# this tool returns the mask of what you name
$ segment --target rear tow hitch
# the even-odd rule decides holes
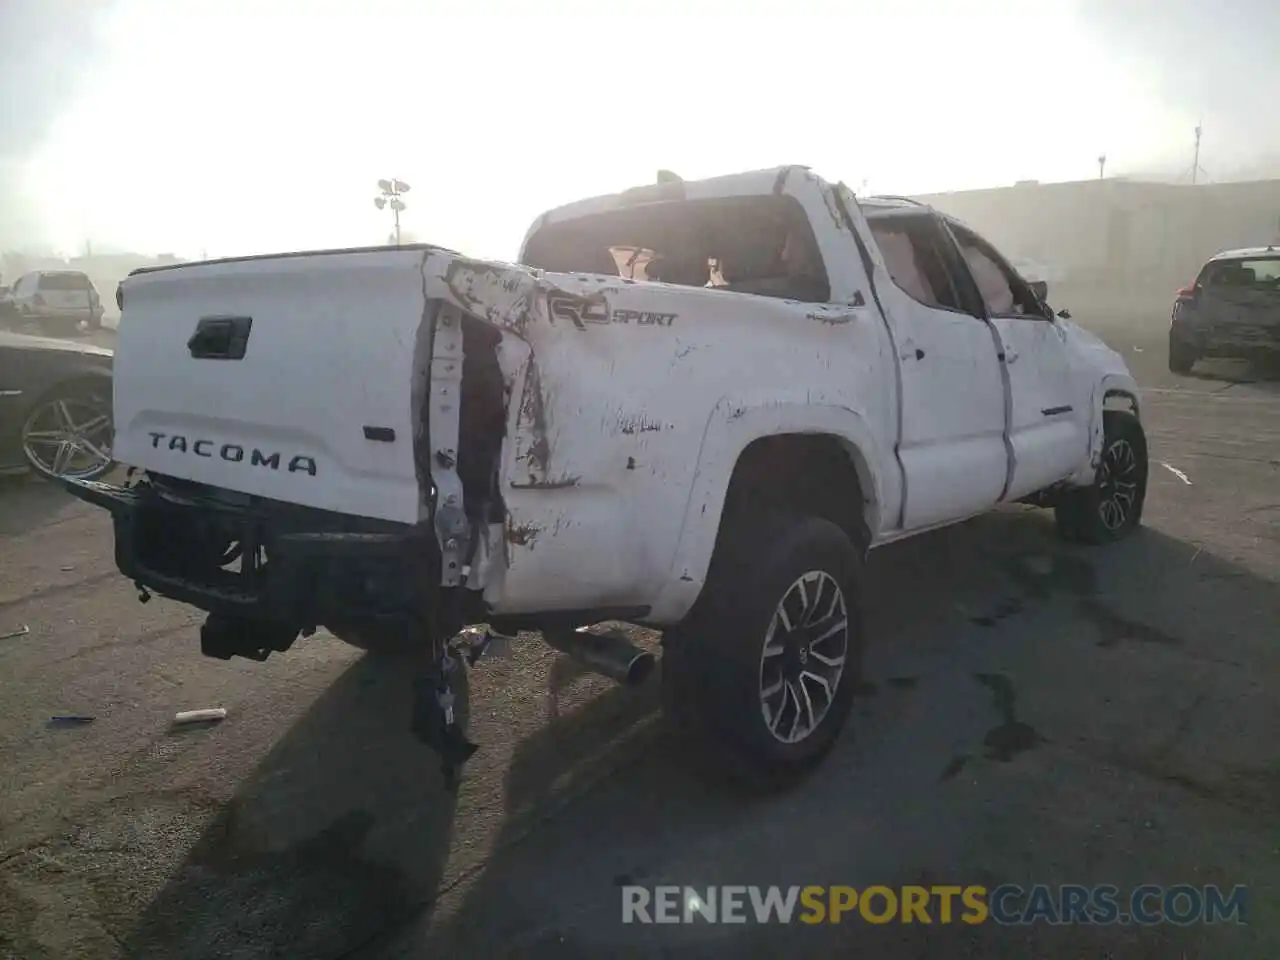
[[[210,613],[200,630],[201,652],[206,656],[226,661],[237,656],[263,662],[274,652],[283,652],[289,649],[297,639],[300,632],[297,626],[285,623]]]
[[[442,776],[447,790],[456,792],[460,768],[478,749],[477,745],[467,740],[455,712],[456,697],[452,679],[463,662],[472,667],[496,644],[509,643],[512,638],[473,628],[468,628],[446,643],[440,644],[424,676],[414,680],[413,687],[411,732],[440,755]]]

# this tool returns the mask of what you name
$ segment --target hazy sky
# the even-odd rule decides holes
[[[664,0],[627,4],[580,0],[535,4],[498,0],[0,0],[0,247],[49,243],[74,251],[86,243],[199,256],[383,242],[391,220],[371,204],[377,178],[396,175],[412,184],[404,226],[415,236],[485,256],[512,258],[528,222],[546,206],[651,180],[659,167],[693,177],[795,161],[876,192],[913,192],[1092,177],[1105,150],[1110,174],[1190,168],[1192,127],[1205,122],[1204,169],[1218,177],[1280,150],[1280,124],[1272,108],[1280,89],[1280,61],[1269,47],[1280,34],[1280,4],[1265,0],[1206,3],[1189,0],[928,0],[734,3]]]

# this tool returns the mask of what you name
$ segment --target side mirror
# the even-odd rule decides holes
[[[1071,314],[1068,310],[1064,308],[1057,313],[1056,316],[1061,319],[1068,320],[1072,318]]]
[[[1047,282],[1043,280],[1030,281],[1030,288],[1037,298],[1042,302],[1046,302],[1048,289]]]

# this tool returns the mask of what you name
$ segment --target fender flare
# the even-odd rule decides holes
[[[849,445],[862,488],[867,524],[874,538],[886,510],[893,512],[883,468],[893,453],[885,449],[862,414],[847,406],[783,399],[721,399],[709,417],[700,449],[667,583],[653,607],[653,619],[658,622],[677,621],[691,607],[702,589],[717,539],[731,476],[744,450],[757,439],[788,434],[810,434],[836,437]]]
[[[1124,397],[1131,401],[1134,414],[1141,419],[1141,400],[1138,385],[1132,375],[1125,373],[1112,373],[1104,376],[1095,383],[1090,409],[1089,430],[1089,460],[1076,475],[1071,478],[1076,483],[1086,485],[1092,483],[1103,447],[1104,413],[1107,400],[1112,397]]]

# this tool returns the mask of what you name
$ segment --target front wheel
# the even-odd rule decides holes
[[[753,786],[786,787],[814,769],[832,748],[848,718],[861,670],[863,644],[859,601],[860,555],[848,536],[836,525],[818,517],[775,516],[735,521],[744,527],[720,545],[702,595],[690,619],[665,638],[662,673],[667,713],[676,726],[719,770]]]
[[[1148,478],[1148,454],[1145,433],[1137,417],[1128,412],[1109,410],[1104,412],[1104,437],[1102,453],[1092,486],[1067,490],[1055,508],[1057,528],[1064,540],[1090,544],[1100,544],[1118,540],[1128,535],[1141,524]]]

